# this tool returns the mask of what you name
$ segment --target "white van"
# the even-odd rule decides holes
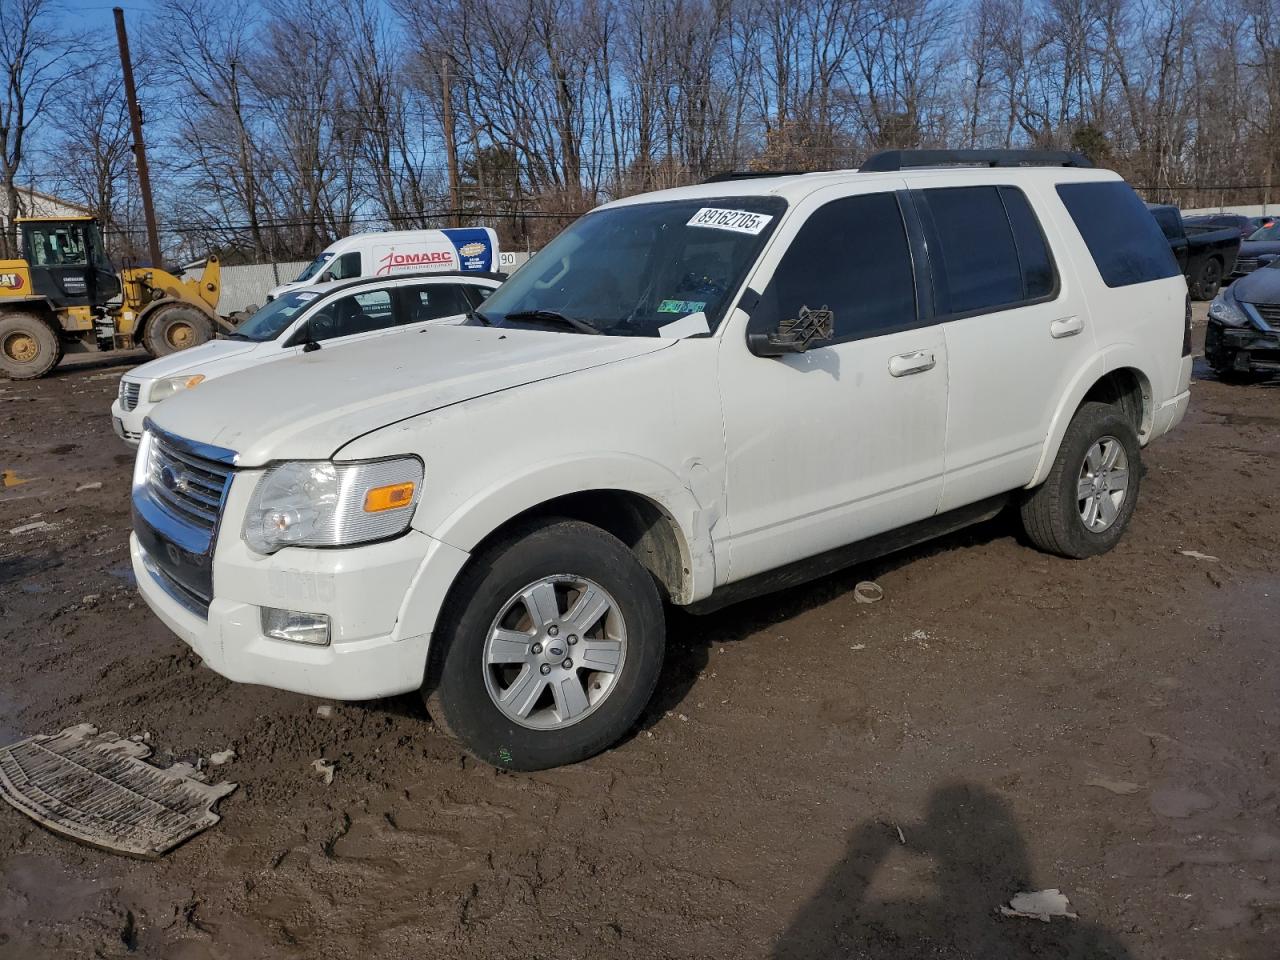
[[[268,293],[267,300],[272,300],[289,290],[324,282],[411,272],[435,271],[494,272],[499,269],[500,253],[496,232],[489,228],[451,228],[424,230],[367,232],[353,235],[334,242],[313,260],[296,279],[276,287]]]

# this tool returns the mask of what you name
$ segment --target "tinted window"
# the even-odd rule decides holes
[[[975,312],[1012,304],[1021,300],[1023,287],[1019,260],[1011,227],[997,188],[992,186],[935,189],[924,191],[925,209],[922,215],[931,217],[934,228],[934,241],[931,245],[931,262],[934,270],[939,312],[955,314]]]
[[[460,288],[473,307],[478,307],[498,288],[474,284],[464,284]]]
[[[1087,246],[1105,284],[1111,288],[1178,276],[1179,269],[1167,241],[1155,220],[1131,188],[1121,180],[1104,182],[1059,184],[1056,189]]]
[[[803,307],[832,309],[836,341],[877,335],[913,326],[917,316],[911,255],[897,199],[891,193],[848,197],[825,204],[807,219],[792,241],[752,317],[751,332],[769,332],[783,319],[796,318]]]
[[[469,313],[473,307],[458,284],[438,283],[406,288],[403,290],[404,323],[419,323]]]
[[[1148,208],[1159,226],[1164,236],[1168,239],[1179,239],[1184,235],[1184,231],[1179,212],[1174,208],[1166,206],[1150,206]]]
[[[1022,191],[1011,187],[1000,187],[999,191],[1012,229],[1021,271],[1024,300],[1039,300],[1053,295],[1057,287],[1056,269],[1041,227],[1030,205]]]
[[[394,323],[390,292],[386,289],[365,291],[337,298],[328,303],[308,321],[311,338],[316,341],[371,332],[389,327]]]

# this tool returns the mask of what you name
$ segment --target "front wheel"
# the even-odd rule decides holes
[[[44,376],[56,366],[62,355],[62,345],[58,335],[52,327],[37,315],[24,312],[11,312],[0,315],[0,372],[15,380],[28,380]]]
[[[1082,405],[1073,417],[1045,482],[1026,496],[1021,506],[1021,517],[1027,536],[1040,549],[1069,558],[1084,558],[1107,552],[1119,541],[1136,507],[1141,475],[1140,445],[1131,422],[1117,406],[1091,401]]]
[[[654,691],[665,651],[665,628],[661,599],[651,576],[622,542],[599,528],[571,519],[542,520],[493,545],[475,558],[452,594],[433,642],[433,666],[429,678],[428,708],[440,728],[459,739],[474,756],[495,766],[517,770],[537,770],[581,761],[611,746],[634,725]]]
[[[160,357],[205,343],[213,338],[213,326],[209,318],[195,308],[181,304],[159,307],[147,321],[143,337],[143,345],[154,357]]]

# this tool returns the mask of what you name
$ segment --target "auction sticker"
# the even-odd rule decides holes
[[[753,235],[757,235],[773,220],[773,215],[765,214],[742,210],[715,208],[700,208],[687,223],[687,226],[720,229]]]

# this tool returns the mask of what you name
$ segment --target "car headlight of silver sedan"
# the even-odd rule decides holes
[[[181,391],[195,387],[206,379],[205,375],[201,374],[186,375],[161,379],[154,382],[148,394],[148,400],[153,403],[161,401]]]
[[[385,539],[401,534],[409,527],[423,480],[424,466],[416,456],[363,462],[293,461],[272,466],[257,482],[243,526],[243,536],[250,549],[267,555],[287,546],[328,547],[347,546]]]

